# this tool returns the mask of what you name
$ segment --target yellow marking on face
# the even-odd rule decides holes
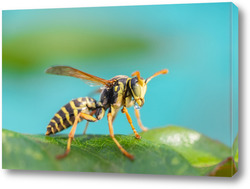
[[[53,134],[55,133],[54,130],[53,126],[52,128],[51,126],[51,130]]]
[[[71,124],[69,125],[73,125],[73,124],[70,119],[69,114],[69,112],[65,109],[67,108],[63,107],[61,109],[64,113],[68,122]]]
[[[118,87],[119,86],[115,86],[114,90],[115,88],[115,91],[117,91]]]
[[[51,125],[48,125],[47,128],[51,128]]]
[[[58,114],[55,114],[55,115],[60,121],[60,122],[64,129],[68,128],[64,125],[62,117]]]
[[[141,92],[141,97],[143,98],[145,96],[147,89],[147,85],[146,84],[142,87]]]
[[[60,130],[56,121],[52,119],[51,122],[55,123],[55,126],[58,131],[60,131]]]
[[[82,102],[82,98],[80,98],[76,99],[80,102]]]

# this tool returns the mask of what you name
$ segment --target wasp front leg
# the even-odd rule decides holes
[[[132,120],[128,112],[126,107],[124,106],[121,111],[123,112],[121,113],[125,113],[126,116],[128,121],[131,126],[132,129],[135,134],[135,137],[138,139],[142,138],[141,137],[137,132],[134,127],[132,121]]]
[[[115,142],[117,146],[123,154],[127,157],[132,160],[134,159],[134,156],[127,152],[120,144],[116,139],[114,135],[113,127],[113,123],[112,125],[113,121],[114,111],[112,111],[113,108],[111,107],[109,112],[107,116],[108,120],[109,129],[110,133],[110,135],[113,141]]]

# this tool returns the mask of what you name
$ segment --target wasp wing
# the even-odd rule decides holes
[[[87,73],[71,67],[67,66],[53,66],[55,67],[51,67],[46,70],[46,73],[51,74],[59,75],[70,76],[82,79],[86,81],[87,81],[88,84],[95,85],[104,85],[108,87],[110,87],[113,85],[114,81],[106,80],[93,75]]]

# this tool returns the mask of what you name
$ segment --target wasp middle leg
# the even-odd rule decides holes
[[[131,126],[132,129],[135,134],[135,137],[138,139],[142,138],[141,137],[137,132],[134,127],[132,123],[132,120],[128,112],[126,107],[123,107],[121,111],[123,112],[121,113],[125,113],[128,121]]]

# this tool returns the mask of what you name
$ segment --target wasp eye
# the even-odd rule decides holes
[[[133,86],[133,90],[136,96],[139,97],[140,97],[141,93],[141,88],[139,84],[137,83]]]

